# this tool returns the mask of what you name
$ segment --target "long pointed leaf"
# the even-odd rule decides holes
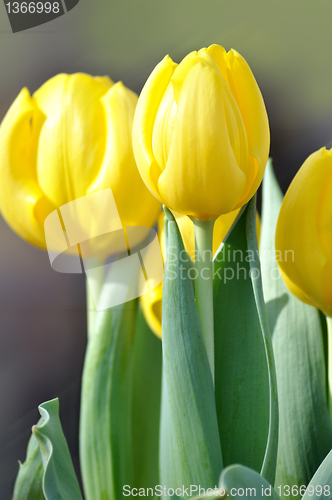
[[[19,471],[15,483],[13,498],[15,500],[44,500],[44,497],[42,489],[43,467],[41,455],[39,449],[38,442],[35,436],[31,435],[28,445],[26,459],[24,463],[20,465]]]
[[[216,404],[222,451],[225,466],[236,463],[240,463],[254,469],[258,472],[261,470],[267,444],[269,424],[269,383],[268,368],[265,347],[251,280],[249,259],[252,258],[246,239],[246,224],[247,210],[245,210],[230,234],[224,246],[215,258],[214,273],[214,313],[215,335],[215,382]]]
[[[275,500],[280,500],[280,498],[276,492],[266,479],[253,470],[241,465],[235,464],[224,469],[220,477],[219,484],[219,489],[224,491],[230,496],[236,500],[253,497],[257,499],[269,498]]]
[[[305,493],[302,498],[302,500],[322,500],[320,499],[330,500],[332,497],[332,452],[331,450],[320,466],[311,480]]]
[[[44,472],[43,477],[43,491],[46,500],[67,500],[69,499],[82,500],[82,496],[71,459],[67,443],[63,433],[59,417],[59,405],[58,398],[44,403],[39,406],[39,410],[42,418],[37,425],[31,429],[38,442],[42,460]]]
[[[264,299],[260,264],[257,240],[256,221],[256,196],[248,204],[248,208],[246,224],[248,248],[252,251],[253,259],[250,260],[251,279],[259,318],[266,354],[268,366],[269,388],[269,427],[267,444],[261,471],[261,475],[267,479],[272,485],[274,484],[277,458],[278,438],[279,413],[278,406],[277,380],[271,333],[268,320],[268,316]]]
[[[180,487],[198,484],[204,487],[214,487],[222,467],[222,461],[214,398],[213,383],[202,335],[191,281],[188,275],[188,263],[184,261],[184,246],[176,222],[169,219],[167,226],[167,254],[164,279],[162,328],[163,334],[163,361],[165,388],[169,406],[166,410],[170,432],[170,439],[167,444],[163,439],[161,445],[171,447],[170,485],[166,483],[161,467],[161,483],[171,487]],[[169,456],[168,451],[161,450],[161,455]]]

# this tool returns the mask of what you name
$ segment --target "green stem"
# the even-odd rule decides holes
[[[101,290],[103,285],[104,279],[104,267],[105,260],[96,258],[90,259],[89,265],[96,268],[92,277],[90,274],[89,281],[86,278],[86,286],[87,320],[87,324],[88,340],[91,336],[93,331],[96,312],[97,312],[96,306],[91,289],[91,285],[94,290],[94,296],[97,296],[99,298]]]
[[[206,221],[201,221],[194,219],[196,252],[195,253],[195,264],[197,271],[197,275],[195,283],[195,291],[197,308],[202,330],[202,332],[212,376],[213,382],[215,377],[214,368],[214,328],[213,305],[213,257],[212,252],[214,220]]]
[[[331,420],[332,418],[332,317],[327,317],[328,339],[328,408]]]

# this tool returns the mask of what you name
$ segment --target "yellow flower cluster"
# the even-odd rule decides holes
[[[134,155],[132,145],[132,129],[137,96],[120,82],[115,84],[107,77],[92,77],[85,74],[58,75],[47,82],[31,97],[27,89],[23,89],[11,107],[2,123],[0,133],[0,169],[1,173],[0,206],[3,216],[18,234],[35,245],[45,247],[43,223],[48,214],[65,203],[102,189],[112,188],[123,225],[152,225],[160,206],[156,199],[178,212],[200,219],[212,219],[233,211],[245,204],[255,193],[262,179],[269,150],[269,131],[267,115],[261,93],[246,61],[234,49],[227,53],[222,46],[213,45],[206,49],[190,53],[178,66],[167,56],[152,72],[139,98],[135,116],[133,133]],[[142,178],[152,195],[145,189]]]
[[[263,99],[252,72],[243,57],[234,50],[227,51],[217,44],[188,54],[178,66],[167,55],[156,67],[147,81],[139,98],[120,82],[115,84],[107,77],[93,77],[81,73],[72,75],[60,74],[49,80],[31,96],[26,88],[21,91],[9,110],[0,127],[0,210],[6,221],[20,236],[38,247],[45,248],[44,221],[52,211],[81,197],[111,188],[123,226],[153,226],[162,203],[183,215],[202,220],[217,219],[214,231],[214,251],[219,246],[241,207],[252,197],[261,183],[269,151],[269,126]],[[192,223],[188,217],[177,217],[188,252],[194,249],[194,236]],[[160,303],[147,295],[142,299],[159,309]],[[160,326],[154,327],[150,320],[154,332],[160,333]],[[161,286],[153,294],[161,296]]]

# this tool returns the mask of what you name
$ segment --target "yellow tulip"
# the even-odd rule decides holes
[[[142,309],[147,322],[153,332],[159,337],[161,337],[162,300],[163,282],[162,282],[152,290],[140,297]],[[194,226],[192,221],[189,217],[174,213],[186,249],[193,262],[195,259],[195,245]],[[214,224],[213,239],[213,254],[216,253],[221,243],[224,239],[238,214],[239,209],[231,213],[219,217]],[[158,216],[158,235],[164,262],[166,257],[166,246],[164,228],[164,222],[165,216],[163,212]],[[257,212],[256,217],[257,237],[259,242],[260,234],[260,218]]]
[[[233,49],[227,53],[219,44],[188,54],[178,66],[167,55],[156,67],[147,81],[139,98],[134,120],[133,133],[134,152],[140,173],[146,185],[154,196],[171,209],[200,220],[210,220],[231,212],[247,203],[257,190],[262,180],[268,156],[270,139],[268,120],[263,99],[255,79],[245,59]]]
[[[322,148],[308,157],[293,180],[285,196],[279,215],[276,232],[276,254],[280,271],[289,290],[299,299],[322,310],[327,316],[332,316],[332,151]]]
[[[85,196],[111,188],[121,221],[123,226],[152,226],[161,206],[149,192],[142,181],[135,162],[132,146],[132,124],[138,96],[119,82],[115,84],[107,77],[95,77],[79,73],[74,75],[59,74],[48,81],[31,96],[26,87],[21,91],[9,110],[0,127],[0,209],[6,221],[22,238],[39,247],[45,248],[44,221],[49,214],[63,205]],[[83,219],[87,214],[92,219],[94,215],[81,213]]]

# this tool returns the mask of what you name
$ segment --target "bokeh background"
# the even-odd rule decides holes
[[[178,62],[190,51],[215,43],[238,50],[248,61],[256,77],[265,99],[271,125],[271,151],[277,176],[284,191],[305,158],[312,152],[322,146],[332,147],[332,0],[144,0],[80,0],[79,4],[67,14],[45,25],[12,35],[4,4],[0,4],[0,115],[1,119],[21,89],[26,85],[32,93],[46,80],[60,72],[84,72],[96,75],[109,74],[114,81],[120,80],[139,93],[152,68],[167,53]],[[31,427],[38,419],[37,404],[59,395],[64,429],[77,467],[77,433],[80,380],[86,341],[86,318],[84,276],[59,274],[51,269],[46,253],[30,246],[14,234],[0,217],[0,500],[10,500],[19,459],[23,461]]]

